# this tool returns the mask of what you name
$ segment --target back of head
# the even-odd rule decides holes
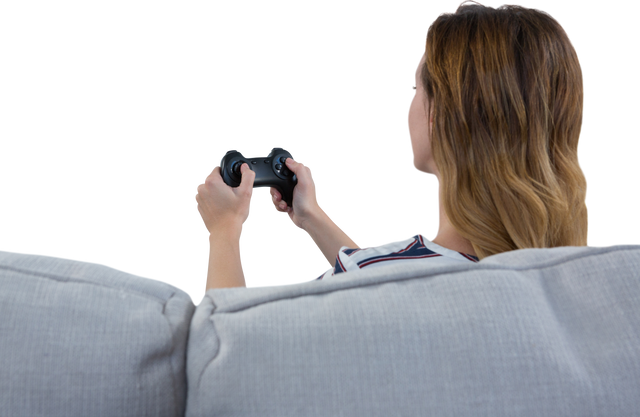
[[[542,11],[509,5],[496,9],[464,2],[454,14],[442,14],[428,29],[425,63],[421,73],[422,83],[433,108],[432,153],[441,176],[441,196],[447,217],[460,234],[471,242],[479,258],[516,249],[587,245],[586,180],[578,162],[577,147],[582,121],[583,96],[582,75],[577,55],[565,32],[556,20]]]

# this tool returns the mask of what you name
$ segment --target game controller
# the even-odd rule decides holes
[[[277,189],[288,206],[292,207],[293,190],[297,182],[297,177],[286,166],[285,161],[287,157],[293,159],[289,152],[281,148],[273,148],[270,154],[264,158],[245,158],[241,153],[234,150],[228,151],[221,161],[221,175],[225,183],[232,187],[236,187],[240,185],[242,175],[240,169],[243,163],[247,163],[250,168],[256,174],[253,187],[273,187]]]

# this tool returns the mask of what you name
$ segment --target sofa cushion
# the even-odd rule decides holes
[[[417,415],[494,416],[540,416],[637,415],[640,405],[640,246],[615,246],[606,248],[576,247],[520,250],[487,257],[478,263],[431,267],[427,264],[397,267],[392,265],[342,274],[342,280],[316,281],[279,287],[220,289],[210,290],[195,310],[189,337],[187,371],[189,389],[186,416],[413,416]]]
[[[186,402],[185,355],[189,324],[195,307],[186,293],[165,283],[132,275],[100,265],[49,257],[0,252],[0,416],[183,416]]]

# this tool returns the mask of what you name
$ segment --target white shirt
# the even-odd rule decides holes
[[[419,234],[409,239],[376,247],[360,249],[351,249],[344,246],[339,250],[334,268],[328,270],[316,280],[326,279],[344,272],[365,268],[372,268],[385,265],[391,262],[395,264],[413,262],[428,262],[435,265],[449,264],[461,262],[480,262],[478,257],[448,249],[436,244]]]

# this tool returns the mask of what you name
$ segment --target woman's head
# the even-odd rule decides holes
[[[522,248],[569,246],[583,246],[587,244],[586,180],[578,163],[577,148],[582,120],[583,93],[581,68],[575,51],[565,32],[555,19],[543,12],[518,6],[504,5],[497,9],[464,2],[454,14],[441,14],[428,30],[425,53],[417,74],[417,92],[410,113],[410,127],[413,113],[412,141],[418,169],[438,174],[445,213],[460,235],[469,240],[480,258],[494,254]],[[423,111],[423,126],[415,122],[417,111]]]

